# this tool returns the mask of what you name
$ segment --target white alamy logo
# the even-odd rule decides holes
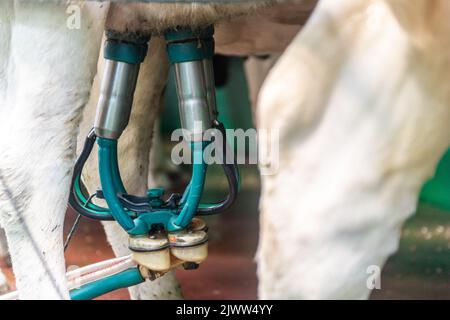
[[[73,4],[71,4],[67,6],[66,10],[66,14],[68,14],[68,17],[66,21],[66,25],[68,29],[73,30],[77,30],[81,29],[81,9],[79,5]]]
[[[215,128],[202,130],[201,123],[196,123],[192,132],[185,129],[178,129],[173,132],[171,136],[171,141],[178,142],[171,151],[171,158],[174,164],[178,165],[183,164],[192,164],[191,149],[189,144],[193,141],[204,141],[211,142],[204,148],[202,161],[209,165],[214,164],[232,164],[236,161],[237,164],[259,164],[261,175],[271,175],[276,173],[279,167],[279,135],[278,130],[250,129],[246,130],[240,129],[225,129],[225,136],[221,130]],[[226,146],[226,151],[224,157],[224,146]]]
[[[368,277],[366,282],[367,288],[371,290],[376,289],[381,289],[381,268],[376,265],[372,265],[367,268],[366,273],[370,275]]]

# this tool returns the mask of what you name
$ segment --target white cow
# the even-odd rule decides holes
[[[258,257],[259,294],[261,298],[366,298],[370,291],[366,284],[367,268],[372,265],[382,266],[387,257],[396,250],[401,225],[415,209],[419,189],[450,142],[450,130],[445,123],[450,120],[449,89],[449,3],[445,0],[415,0],[414,4],[405,0],[322,0],[305,28],[294,40],[270,74],[259,97],[258,124],[261,129],[279,129],[279,170],[262,178],[261,233]],[[62,227],[75,151],[75,139],[82,110],[87,101],[95,70],[104,20],[109,8],[106,4],[84,4],[82,8],[85,21],[77,31],[67,30],[64,6],[57,4],[36,4],[24,1],[7,1],[0,4],[2,39],[7,39],[0,48],[0,110],[3,114],[0,119],[0,222],[5,228],[21,298],[67,298],[62,249]],[[175,23],[209,23],[236,11],[236,7],[188,6],[189,15],[178,4],[176,8],[154,3],[160,11],[143,11],[131,21],[151,21],[150,25],[131,24],[114,14],[114,10],[127,11],[132,7],[113,7],[107,23],[109,28],[161,30]],[[267,156],[268,139],[261,139],[262,170],[277,160]],[[159,289],[177,286],[170,278],[155,286]],[[161,83],[152,83],[154,95],[161,89]],[[113,245],[120,255],[122,240]],[[145,186],[140,175],[136,191]],[[183,13],[184,21],[172,13]],[[137,130],[136,136],[149,136]],[[130,132],[128,145],[133,144]]]
[[[81,10],[85,20],[79,31],[68,30],[65,6],[53,3],[39,3],[28,1],[1,1],[0,6],[2,42],[0,48],[0,100],[0,126],[2,158],[0,162],[0,224],[5,228],[17,283],[21,298],[67,298],[62,241],[63,214],[67,207],[68,187],[73,167],[77,133],[82,110],[88,98],[95,70],[107,7],[101,8],[99,4],[84,5]]]
[[[307,25],[291,44],[266,81],[259,97],[258,121],[261,128],[276,128],[280,130],[280,169],[275,175],[263,177],[261,208],[261,230],[258,258],[259,293],[261,298],[367,298],[370,292],[367,285],[368,271],[373,272],[373,266],[381,268],[388,257],[397,250],[402,224],[415,211],[421,186],[432,174],[437,163],[450,143],[450,2],[437,0],[358,0],[352,1],[331,0],[320,2]],[[264,150],[269,141],[260,141]]]

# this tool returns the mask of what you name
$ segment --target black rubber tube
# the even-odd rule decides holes
[[[94,130],[92,128],[85,140],[85,142],[81,153],[77,159],[74,168],[69,196],[69,205],[73,210],[82,215],[88,218],[96,220],[109,221],[113,221],[115,220],[112,215],[106,213],[104,214],[96,214],[91,212],[85,208],[81,200],[77,197],[76,192],[74,188],[74,184],[77,178],[78,178],[81,184],[81,176],[84,166],[92,151],[95,144],[96,138]],[[85,198],[89,198],[89,195],[85,195]]]
[[[226,141],[226,132],[223,123],[217,122],[214,127],[220,131],[222,135],[223,139],[222,158],[222,167],[227,178],[228,186],[229,191],[227,197],[223,201],[216,203],[210,204],[212,208],[198,208],[197,215],[201,216],[206,215],[211,215],[218,214],[228,209],[235,201],[237,197],[239,186],[239,172],[237,164],[236,157],[233,158],[233,164],[226,164],[227,154],[232,153]]]

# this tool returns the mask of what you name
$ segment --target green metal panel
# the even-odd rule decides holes
[[[441,209],[450,211],[450,148],[440,162],[438,166],[434,177],[429,181],[425,185],[422,190],[420,198],[422,201],[427,202],[440,208]]]

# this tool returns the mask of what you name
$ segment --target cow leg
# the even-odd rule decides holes
[[[367,298],[375,282],[374,278],[389,256],[397,250],[403,223],[416,209],[419,190],[426,179],[431,176],[438,161],[450,143],[450,89],[448,13],[444,10],[417,10],[418,14],[436,14],[415,30],[424,34],[410,34],[385,1],[365,1],[323,0],[318,6],[310,21],[292,43],[270,74],[263,87],[259,101],[259,129],[279,130],[279,154],[268,155],[272,141],[266,137],[260,140],[262,164],[261,232],[258,254],[259,297],[264,298]],[[398,10],[402,18],[410,19],[412,28],[419,26],[410,11],[416,4],[404,1],[392,1],[400,6]],[[426,32],[430,20],[441,32]],[[438,2],[422,1],[423,6],[435,6]]]
[[[6,77],[9,55],[9,46],[11,31],[11,25],[10,25],[12,13],[13,5],[12,1],[2,1],[0,4],[0,39],[2,39],[2,43],[0,46],[0,112],[4,112],[7,84],[7,75]],[[0,226],[0,259],[9,264],[9,257],[6,238],[4,231]],[[8,288],[6,278],[0,270],[0,293],[5,292]]]
[[[249,97],[251,105],[253,120],[257,126],[256,119],[257,99],[262,85],[268,74],[278,60],[279,58],[279,54],[273,54],[265,57],[251,56],[246,59],[244,66],[249,94]]]
[[[119,163],[125,186],[130,194],[145,195],[148,188],[147,181],[149,173],[149,156],[152,143],[154,124],[160,110],[163,91],[166,83],[168,68],[164,41],[158,38],[153,38],[149,47],[149,53],[141,68],[134,99],[132,112],[129,124],[119,141]],[[180,289],[172,271],[163,277],[152,282],[148,281],[140,285],[130,288],[130,294],[133,299],[174,299],[181,298]],[[130,254],[128,247],[128,234],[115,222],[105,222],[104,225],[107,238],[116,256],[122,256]],[[86,165],[83,177],[84,182],[90,191],[95,191],[100,185],[97,166],[97,156],[94,152]],[[97,101],[100,79],[96,79],[94,86],[94,93],[85,114],[82,131],[87,134],[95,115],[95,106]],[[99,70],[99,75],[104,74]],[[100,70],[103,63],[100,62]]]
[[[69,297],[66,283],[62,239],[63,224],[75,154],[76,136],[82,109],[86,104],[94,75],[104,20],[104,11],[99,4],[79,4],[80,28],[70,29],[73,17],[66,13],[66,6],[57,4],[37,3],[26,1],[15,1],[13,8],[14,22],[11,26],[6,102],[2,111],[0,129],[0,149],[2,153],[0,160],[0,221],[6,232],[20,299],[63,299]]]

